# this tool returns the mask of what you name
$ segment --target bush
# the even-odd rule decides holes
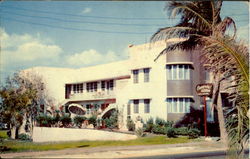
[[[153,125],[153,127],[152,132],[156,134],[166,134],[166,128],[162,126],[158,125]]]
[[[26,134],[23,133],[18,135],[18,139],[23,140],[31,140],[30,136]]]
[[[174,122],[172,121],[165,121],[164,126],[167,127],[173,127]]]
[[[152,132],[153,126],[154,126],[154,122],[153,118],[149,118],[149,120],[147,120],[145,127],[145,131],[148,132]]]
[[[96,127],[97,123],[96,119],[97,121],[97,117],[96,116],[92,116],[88,118],[89,122],[89,124],[93,124],[94,127]]]
[[[83,121],[84,121],[88,118],[81,116],[75,116],[73,120],[74,124],[78,127],[81,128]]]
[[[198,138],[200,135],[200,130],[199,130],[195,128],[190,128],[192,129],[189,129],[188,133],[189,139],[191,139]]]
[[[144,137],[145,135],[143,128],[138,128],[135,132],[135,134],[139,137]]]
[[[64,115],[60,117],[60,121],[62,122],[64,128],[65,127],[69,127],[69,126],[72,122],[72,121],[69,115]]]
[[[176,135],[175,128],[171,127],[167,127],[166,130],[167,137],[172,138],[176,137]]]
[[[127,127],[129,131],[134,131],[135,130],[135,126],[134,122],[130,119],[127,119]]]
[[[155,121],[155,124],[160,126],[164,126],[165,124],[165,120],[157,117]]]
[[[182,135],[187,136],[188,134],[189,129],[186,127],[179,127],[181,128],[176,128],[176,134],[178,135]]]
[[[105,119],[104,122],[105,120],[105,125],[109,128],[111,129],[116,128],[118,128],[118,115],[117,111],[116,111],[112,113],[110,117]]]
[[[40,115],[36,117],[36,121],[38,122],[40,126],[48,127],[52,127],[50,126],[53,125],[53,118],[50,116],[43,114]]]

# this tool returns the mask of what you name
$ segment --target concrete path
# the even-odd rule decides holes
[[[160,145],[154,145],[132,146],[125,146],[107,147],[85,148],[63,149],[65,150],[50,151],[30,152],[12,153],[0,154],[1,158],[124,158],[150,156],[164,155],[183,154],[193,152],[206,152],[225,151],[225,147],[220,142],[212,141],[204,141],[200,142],[188,143],[182,144]]]

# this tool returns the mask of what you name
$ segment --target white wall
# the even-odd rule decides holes
[[[166,55],[163,55],[155,61],[154,60],[165,47],[165,43],[158,43],[154,44],[146,44],[135,46],[130,47],[130,63],[131,77],[127,87],[128,87],[126,94],[131,108],[131,117],[134,121],[138,115],[145,121],[152,116],[154,118],[159,117],[167,120],[166,103],[166,72],[165,66],[166,62]],[[144,104],[143,99],[150,99],[150,113],[144,113]],[[144,82],[144,75],[143,68],[150,68],[150,78],[149,82]],[[133,107],[133,99],[139,99],[139,113],[134,114]],[[133,77],[132,70],[136,70],[135,69],[139,70],[138,78],[139,78],[138,83],[133,83]]]
[[[34,127],[33,132],[33,142],[49,142],[66,141],[70,141],[87,140],[91,141],[100,140],[124,140],[122,141],[136,139],[137,137],[136,135],[121,133],[115,132],[111,132],[99,130],[87,129],[83,129],[63,128],[56,128],[38,127]]]

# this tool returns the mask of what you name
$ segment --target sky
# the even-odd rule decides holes
[[[0,2],[0,39],[1,49],[0,82],[2,83],[6,77],[20,70],[38,66],[57,67],[78,68],[127,59],[128,57],[128,46],[131,44],[137,45],[138,44],[148,43],[152,34],[160,28],[175,25],[178,21],[179,16],[174,19],[169,19],[167,12],[164,8],[167,2],[159,1],[139,1],[135,2],[131,1],[107,1],[103,2],[97,1],[39,1],[35,2],[29,1],[14,2],[8,1]],[[249,6],[248,2],[242,2],[224,1],[221,13],[222,18],[229,16],[235,20],[237,28],[237,37],[249,43]]]

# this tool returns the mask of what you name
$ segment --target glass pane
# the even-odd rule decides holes
[[[179,79],[185,79],[183,78],[184,74],[184,69],[183,65],[179,65]]]
[[[176,113],[177,113],[177,98],[174,98],[173,105],[173,112]]]
[[[190,111],[190,103],[191,105],[190,100],[189,98],[185,98],[185,113],[189,113]]]
[[[172,113],[172,100],[173,99],[169,98],[167,100],[167,105],[168,113]]]
[[[172,70],[170,65],[168,65],[167,67],[167,71],[168,75],[167,73],[167,79],[170,80],[172,79],[172,71],[170,70]]]
[[[177,79],[177,65],[173,65],[173,79]]]
[[[179,112],[182,113],[184,112],[183,105],[183,98],[180,98],[179,101]]]

